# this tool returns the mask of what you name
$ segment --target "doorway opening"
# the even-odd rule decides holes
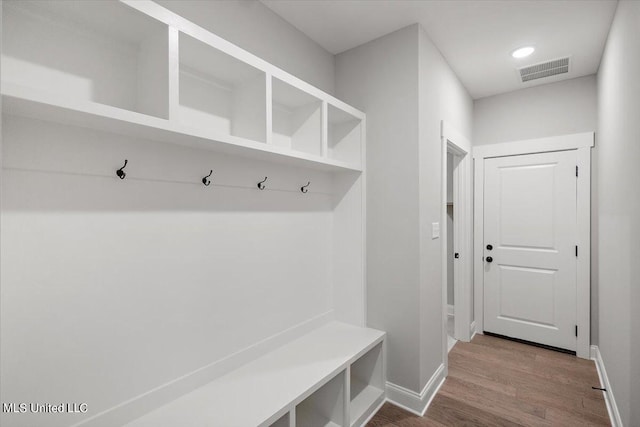
[[[470,142],[455,128],[443,121],[442,126],[442,197],[440,230],[442,261],[442,336],[443,359],[447,369],[448,365],[448,353],[457,341],[469,341],[474,331],[473,313],[472,260],[472,237],[471,147]]]
[[[454,154],[451,149],[447,149],[447,174],[446,209],[447,215],[446,219],[447,237],[446,241],[447,249],[447,290],[446,295],[447,301],[447,320],[446,324],[447,336],[447,352],[451,351],[456,342],[455,325],[455,260],[458,255],[454,242],[454,237],[456,233],[454,217],[455,216],[454,191],[454,170],[460,163],[461,157]]]

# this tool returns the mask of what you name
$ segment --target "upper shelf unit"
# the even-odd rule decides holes
[[[2,81],[38,90],[44,95],[102,104],[165,119],[169,119],[168,80],[168,27],[159,21],[117,2],[17,1],[3,1],[2,54]]]
[[[175,14],[149,0],[109,0],[94,2],[8,0],[3,2],[2,96],[4,110],[10,113],[162,141],[332,171],[362,171],[365,115],[352,107]]]

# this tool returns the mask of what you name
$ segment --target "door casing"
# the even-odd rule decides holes
[[[448,254],[447,241],[447,159],[447,152],[451,152],[460,159],[459,163],[454,174],[454,204],[456,211],[454,218],[454,246],[461,257],[455,260],[454,306],[455,314],[455,338],[462,341],[470,341],[475,327],[471,319],[473,303],[472,296],[472,206],[471,178],[472,174],[471,143],[466,137],[448,122],[441,121],[441,157],[442,171],[440,235],[442,270],[442,317],[443,321],[442,336],[443,362],[445,366],[445,376],[448,368],[447,333],[447,258]]]
[[[483,230],[484,222],[483,208],[484,194],[484,162],[487,158],[558,151],[577,150],[577,163],[579,174],[577,182],[577,243],[579,250],[577,265],[576,301],[578,333],[576,353],[578,357],[590,359],[590,264],[591,252],[590,248],[591,236],[591,149],[594,145],[594,132],[586,132],[545,138],[519,141],[477,146],[473,148],[474,170],[474,253],[473,259],[474,279],[474,313],[476,332],[483,333],[484,300],[483,250],[484,234]]]

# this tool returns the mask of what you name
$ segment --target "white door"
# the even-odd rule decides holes
[[[577,151],[555,152],[485,159],[484,208],[484,331],[574,351],[576,347],[576,243],[577,239],[576,214],[576,175]]]

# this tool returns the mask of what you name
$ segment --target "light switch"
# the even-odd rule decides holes
[[[432,224],[432,239],[436,239],[440,237],[440,224],[437,222],[433,223]]]

